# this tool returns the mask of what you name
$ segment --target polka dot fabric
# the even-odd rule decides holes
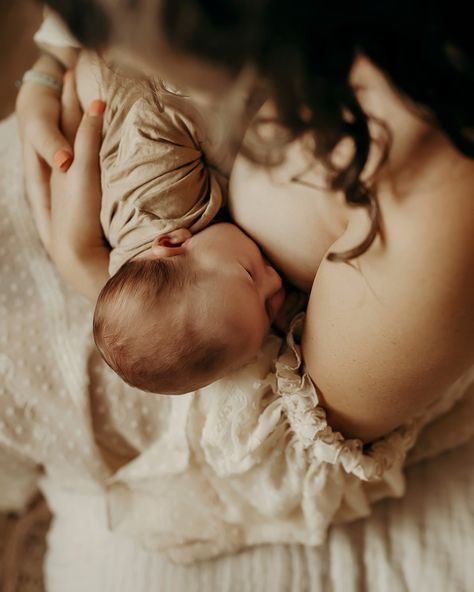
[[[114,468],[138,454],[154,439],[162,421],[156,399],[126,386],[106,367],[95,350],[91,336],[91,306],[62,283],[39,241],[23,192],[19,141],[14,117],[0,124],[0,159],[2,174],[0,181],[0,197],[3,214],[0,223],[0,442],[34,461],[63,481],[73,481],[84,476],[103,482]]]

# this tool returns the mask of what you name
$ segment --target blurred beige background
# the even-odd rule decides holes
[[[0,0],[0,119],[4,118],[13,110],[17,89],[14,82],[22,77],[23,72],[29,68],[33,62],[37,53],[32,40],[33,33],[38,28],[41,17],[41,4],[32,0]]]
[[[46,549],[45,536],[49,521],[49,515],[43,501],[37,497],[22,518],[9,514],[0,513],[0,590],[12,592],[44,592],[42,569],[43,557]],[[41,18],[41,4],[32,0],[0,0],[0,120],[13,111],[17,90],[15,83],[34,62],[37,52],[32,41],[32,35],[39,25]]]

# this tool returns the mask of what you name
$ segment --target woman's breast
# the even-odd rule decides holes
[[[298,149],[294,147],[295,151],[284,165],[269,170],[251,163],[242,157],[238,157],[231,174],[229,204],[230,213],[235,222],[258,243],[262,250],[270,260],[288,280],[301,290],[310,291],[317,269],[331,245],[343,234],[347,224],[349,211],[342,194],[336,194],[313,186],[324,187],[322,175],[317,173],[316,169],[304,175],[300,182],[292,181],[294,175],[304,170],[304,158],[298,160]]]

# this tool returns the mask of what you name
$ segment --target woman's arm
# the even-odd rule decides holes
[[[407,420],[434,400],[474,362],[474,162],[460,156],[440,134],[434,133],[419,144],[413,176],[414,182],[396,188],[388,183],[379,190],[384,226],[383,241],[379,237],[370,250],[349,265],[324,261],[319,269],[312,289],[303,341],[303,351],[307,368],[327,410],[330,424],[344,434],[370,441],[388,432]],[[365,211],[356,211],[346,233],[332,246],[331,251],[342,251],[353,246],[366,235],[368,224]]]
[[[17,97],[16,112],[23,148],[23,164],[26,192],[29,198],[38,227],[38,232],[44,243],[47,239],[48,228],[44,225],[45,220],[44,211],[49,209],[50,201],[49,191],[51,170],[58,169],[65,171],[71,164],[73,157],[72,145],[65,137],[60,127],[61,113],[60,91],[31,79],[23,83]],[[36,39],[38,33],[35,37],[38,47],[44,52],[30,70],[45,74],[61,84],[66,69],[74,67],[79,51],[78,47],[61,47]]]

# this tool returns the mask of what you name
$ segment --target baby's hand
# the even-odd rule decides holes
[[[309,298],[308,294],[303,293],[295,288],[291,288],[286,290],[286,296],[284,302],[277,315],[273,323],[275,327],[286,334],[286,333],[293,318],[300,312],[306,310]]]
[[[70,143],[64,136],[60,129],[61,103],[61,98],[58,92],[48,86],[31,81],[27,81],[22,86],[17,97],[16,111],[23,147],[23,161],[26,190],[41,239],[44,243],[47,238],[47,230],[42,222],[45,218],[44,211],[50,209],[50,175],[53,168],[66,171],[72,162],[73,158],[73,151]],[[63,76],[63,71],[53,58],[46,55],[40,58],[33,68],[61,81]]]

